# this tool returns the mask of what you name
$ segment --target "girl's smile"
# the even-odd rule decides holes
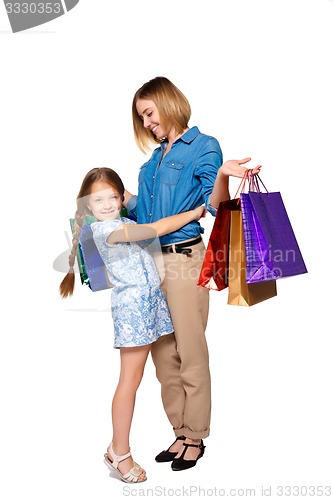
[[[120,195],[116,189],[109,184],[103,181],[96,181],[92,186],[91,193],[88,198],[87,208],[91,211],[98,221],[112,220],[118,218],[119,218],[122,205],[122,199]]]

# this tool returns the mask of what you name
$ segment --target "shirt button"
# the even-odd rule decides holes
[[[151,195],[151,198],[153,198],[153,195]]]
[[[155,176],[153,176],[152,179],[155,179]]]

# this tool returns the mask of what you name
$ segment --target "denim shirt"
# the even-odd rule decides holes
[[[167,145],[167,141],[163,142],[159,147],[154,150],[151,157],[140,169],[138,183],[138,195],[130,198],[127,205],[128,215],[141,223],[151,223],[165,217],[191,210],[203,204],[212,215],[216,216],[216,209],[209,204],[210,196],[212,192],[218,169],[223,163],[222,151],[218,141],[213,137],[201,133],[195,125],[173,143],[169,152],[163,157],[164,151]],[[160,237],[161,245],[174,243],[196,237],[205,231],[197,221],[193,221],[176,231]]]

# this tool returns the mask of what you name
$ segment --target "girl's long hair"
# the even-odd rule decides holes
[[[124,199],[124,193],[125,189],[122,181],[116,172],[109,168],[94,168],[88,172],[84,178],[76,200],[77,206],[75,216],[74,229],[71,252],[69,256],[69,271],[62,281],[59,288],[60,295],[65,298],[73,294],[75,283],[74,265],[77,254],[79,239],[84,221],[85,215],[93,215],[87,207],[88,197],[91,193],[93,184],[98,181],[104,181],[116,190],[122,197],[122,202]]]

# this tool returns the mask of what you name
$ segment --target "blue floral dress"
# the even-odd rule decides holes
[[[161,336],[174,332],[168,307],[160,285],[160,279],[153,258],[144,247],[144,242],[138,242],[110,244],[106,242],[107,237],[118,227],[123,224],[136,224],[132,220],[124,218],[91,223],[94,241],[106,267],[109,279],[113,286],[111,290],[111,309],[114,325],[114,332],[115,336],[114,343],[114,348],[140,346],[152,343]]]

